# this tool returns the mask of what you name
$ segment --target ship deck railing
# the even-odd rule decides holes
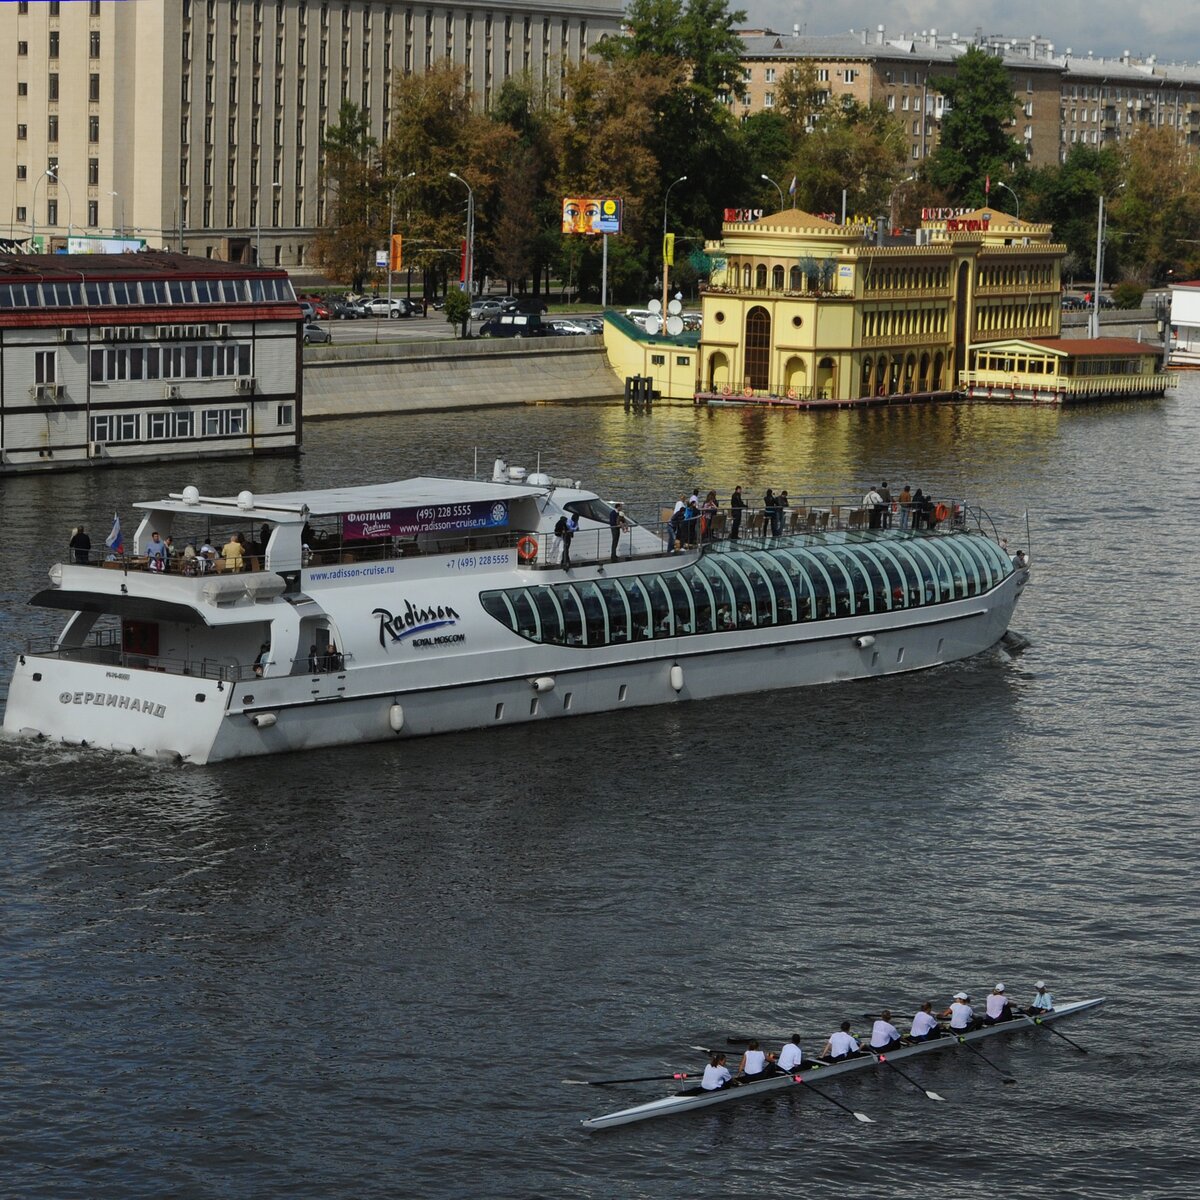
[[[338,652],[332,658],[327,654],[305,655],[279,662],[269,657],[264,664],[257,661],[231,663],[226,660],[207,657],[189,658],[153,654],[124,645],[122,631],[114,627],[93,631],[79,646],[63,646],[50,639],[31,642],[25,651],[29,656],[97,665],[131,671],[147,671],[231,683],[237,683],[264,677],[340,675],[353,660],[353,655]]]
[[[986,513],[959,500],[943,501],[947,516],[936,519],[937,504],[921,510],[895,501],[882,506],[865,506],[860,498],[835,496],[795,498],[778,511],[775,521],[759,502],[744,508],[736,544],[726,548],[761,549],[776,545],[780,537],[821,539],[878,531],[919,533],[923,536],[975,528],[982,532],[990,520]],[[498,551],[514,552],[524,569],[556,569],[562,566],[562,541],[549,530],[507,529],[455,536],[427,536],[421,540],[379,539],[368,542],[343,542],[306,549],[301,565],[314,568],[415,558],[482,555]],[[671,524],[672,509],[663,507],[658,523],[632,521],[621,531],[614,559],[611,528],[582,528],[572,536],[570,563],[581,565],[657,558],[674,549],[689,551],[733,543],[733,510],[726,505],[681,527]],[[67,561],[93,567],[207,580],[219,576],[270,573],[270,562],[257,555],[247,556],[242,570],[226,569],[220,560],[205,569],[199,558],[172,557],[161,571],[154,570],[144,555],[117,555],[107,548],[85,552],[68,551]]]

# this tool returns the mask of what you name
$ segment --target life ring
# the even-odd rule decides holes
[[[797,400],[797,393],[795,388],[789,388],[786,393],[788,401],[793,401]]]
[[[518,559],[522,562],[530,562],[537,558],[538,550],[538,542],[534,537],[527,535],[521,538],[517,543],[517,549]]]
[[[729,397],[732,393],[732,388],[728,385],[726,385],[721,388],[721,395],[725,397]]]
[[[949,514],[946,505],[943,503],[938,503],[934,509],[934,515],[936,520],[940,522],[945,520]]]
[[[744,398],[752,398],[754,394],[753,389],[748,386],[743,389],[742,394]]]
[[[899,505],[898,501],[892,501],[890,508],[890,511],[894,514],[899,512]]]

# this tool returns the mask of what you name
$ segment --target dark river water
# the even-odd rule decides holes
[[[575,476],[645,519],[686,486],[833,494],[885,479],[980,501],[1020,546],[1028,509],[1033,576],[1013,623],[1030,645],[913,676],[200,768],[0,742],[0,1195],[17,1198],[340,1197],[1194,1197],[1200,1189],[1200,1094],[1195,1086],[1197,955],[1200,377],[1190,376],[1169,400],[1064,412],[983,407],[802,414],[546,407],[310,424],[302,460],[166,467],[2,481],[0,649],[5,684],[15,652],[60,621],[24,605],[81,519],[100,542],[116,509],[132,530],[132,502],[196,483],[203,493],[261,492],[430,474],[471,475],[473,452]],[[800,1031],[814,1052],[842,1017],[969,990],[979,998],[999,979],[1023,1003],[1043,976],[1060,1000],[1106,995],[1109,1005],[1065,1028],[1090,1054],[1040,1032],[991,1041],[986,1052],[1017,1084],[960,1049],[914,1063],[908,1072],[951,1102],[935,1104],[897,1076],[864,1073],[827,1089],[878,1122],[862,1125],[812,1095],[788,1094],[593,1135],[578,1120],[662,1094],[666,1083],[587,1089],[560,1081],[698,1069],[697,1045]]]

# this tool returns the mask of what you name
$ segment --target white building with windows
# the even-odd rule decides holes
[[[197,457],[297,452],[301,440],[302,414],[301,310],[285,272],[219,263],[163,252],[118,255],[0,255],[0,474]]]
[[[325,196],[321,186],[321,144],[345,100],[367,111],[372,133],[381,143],[389,134],[389,92],[396,75],[420,74],[447,60],[464,68],[479,107],[490,108],[507,78],[526,76],[550,94],[562,93],[564,63],[582,61],[598,41],[619,31],[623,0],[427,1],[420,5],[394,0],[14,0],[0,4],[0,90],[7,119],[0,124],[0,193],[11,208],[6,220],[0,207],[0,233],[34,251],[56,248],[71,232],[144,237],[150,245],[230,262],[302,266],[310,235],[325,219]]]

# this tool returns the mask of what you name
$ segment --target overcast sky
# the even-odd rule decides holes
[[[1070,0],[1057,4],[1034,0],[894,0],[886,4],[873,0],[840,0],[836,5],[780,0],[730,0],[730,8],[745,7],[748,27],[766,26],[780,32],[791,32],[793,24],[800,24],[801,31],[812,35],[839,33],[885,24],[888,37],[934,28],[941,34],[955,32],[965,37],[982,28],[983,33],[1027,37],[1034,33],[1054,43],[1056,55],[1070,47],[1075,55],[1085,57],[1090,49],[1098,56],[1117,57],[1127,48],[1136,56],[1157,55],[1159,60],[1196,63],[1200,58],[1200,7],[1193,7],[1194,0],[1146,6],[1134,5],[1127,0]]]

